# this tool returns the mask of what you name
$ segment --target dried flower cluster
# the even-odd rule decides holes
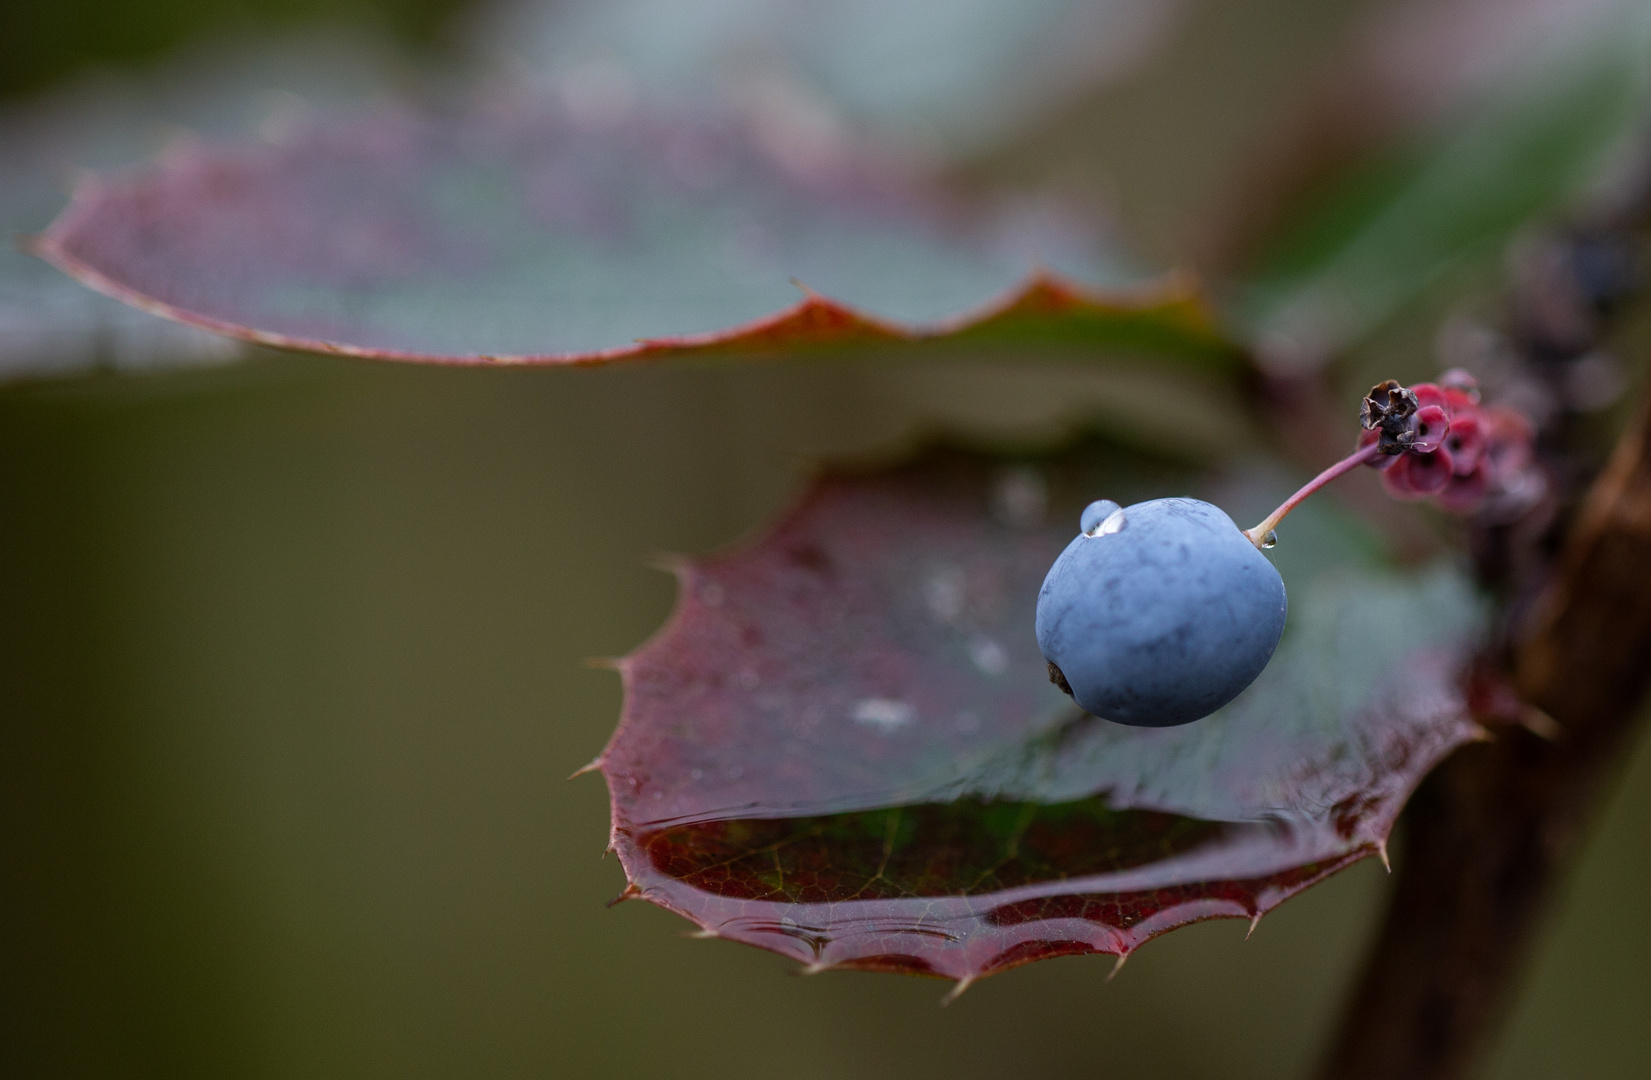
[[[1464,371],[1453,370],[1444,374],[1437,383],[1422,383],[1406,388],[1391,380],[1374,386],[1361,407],[1361,448],[1379,442],[1381,453],[1369,463],[1383,473],[1384,485],[1392,496],[1409,499],[1434,498],[1445,509],[1458,513],[1472,513],[1490,504],[1528,506],[1543,491],[1543,480],[1533,461],[1533,428],[1521,413],[1502,407],[1481,405],[1476,380]]]

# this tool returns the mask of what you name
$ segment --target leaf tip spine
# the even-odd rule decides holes
[[[624,901],[641,897],[644,893],[634,882],[630,882],[621,893],[607,903],[606,907],[611,909]]]

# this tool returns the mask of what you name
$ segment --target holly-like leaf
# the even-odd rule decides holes
[[[1259,916],[1282,900],[1352,862],[1380,851],[1408,791],[1445,753],[1481,732],[1465,709],[1457,677],[1481,619],[1474,593],[1451,568],[1405,573],[1377,567],[1310,510],[1292,519],[1282,564],[1291,598],[1290,626],[1270,666],[1249,690],[1212,717],[1177,729],[1131,729],[1084,715],[1050,683],[1032,631],[1037,589],[1088,499],[1185,494],[1199,483],[1187,473],[1096,444],[1056,459],[1009,466],[947,452],[889,472],[830,475],[755,546],[681,563],[679,607],[660,635],[619,663],[627,694],[620,726],[597,762],[611,789],[613,844],[631,882],[627,890],[695,921],[705,934],[760,945],[809,965],[914,972],[966,981],[1031,960],[1072,953],[1127,954],[1155,934],[1202,918]]]
[[[1038,266],[1106,273],[1070,225],[976,213],[908,184],[843,142],[724,119],[681,116],[596,124],[536,97],[500,97],[445,118],[389,110],[300,127],[277,143],[233,150],[180,145],[153,168],[86,180],[34,250],[89,285],[153,312],[238,338],[280,347],[411,361],[564,363],[708,353],[773,353],[817,346],[879,348],[938,339],[959,346],[1137,346],[1220,366],[1236,357],[1184,283],[1116,297],[1098,296]]]

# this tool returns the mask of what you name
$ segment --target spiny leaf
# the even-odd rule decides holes
[[[695,921],[704,933],[760,945],[809,965],[913,972],[966,980],[1043,957],[1095,951],[1123,956],[1157,933],[1203,918],[1259,916],[1287,897],[1354,861],[1380,851],[1408,791],[1446,752],[1479,734],[1456,683],[1480,620],[1471,589],[1448,567],[1411,575],[1377,568],[1331,529],[1293,520],[1285,569],[1292,605],[1290,626],[1274,662],[1250,689],[1214,716],[1180,729],[1129,729],[1080,714],[1049,682],[1031,630],[1038,586],[1088,500],[1188,493],[1190,474],[1095,444],[1055,459],[1006,467],[969,455],[942,452],[890,472],[831,475],[754,547],[681,563],[679,608],[658,636],[619,664],[627,692],[621,724],[599,761],[612,795],[613,842],[635,894]]]
[[[1036,266],[1097,266],[1071,228],[1015,225],[969,212],[870,164],[845,144],[816,142],[722,118],[641,118],[595,128],[536,98],[503,96],[446,119],[391,110],[305,127],[276,144],[230,150],[181,145],[153,168],[83,182],[68,210],[35,242],[35,251],[89,285],[160,315],[270,346],[390,359],[458,363],[573,363],[704,354],[771,354],[821,347],[887,348],[938,340],[969,348],[1131,346],[1223,367],[1237,356],[1184,282],[1110,298],[1092,293]]]

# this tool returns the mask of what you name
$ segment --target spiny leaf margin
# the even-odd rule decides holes
[[[826,478],[764,538],[732,551],[676,563],[680,592],[673,617],[646,645],[615,664],[626,684],[625,708],[611,743],[591,766],[608,780],[613,815],[610,842],[627,874],[626,898],[643,898],[695,922],[702,937],[726,937],[790,956],[812,971],[840,968],[922,974],[968,981],[1059,954],[1106,953],[1123,958],[1158,934],[1213,917],[1258,920],[1264,913],[1340,869],[1385,851],[1387,837],[1413,785],[1455,747],[1483,737],[1458,678],[1477,624],[1466,588],[1442,570],[1420,582],[1421,608],[1394,593],[1354,612],[1334,598],[1298,615],[1296,658],[1280,657],[1257,687],[1201,727],[1145,732],[1056,715],[1069,706],[1045,684],[1034,646],[1009,638],[1065,530],[996,537],[996,552],[967,575],[1010,602],[982,626],[1007,645],[1010,686],[944,654],[964,651],[914,625],[904,592],[922,593],[911,552],[932,548],[941,561],[980,543],[978,512],[958,513],[957,485],[933,472]],[[1040,816],[1147,815],[1146,827],[1205,833],[1158,864],[1132,862],[1040,878],[985,891],[932,889],[892,899],[882,869],[843,895],[856,873],[807,852],[900,809],[967,822],[1005,809]],[[922,744],[893,750],[898,739],[846,725],[820,743],[794,725],[813,708],[830,723],[860,694],[896,697],[916,706],[911,734],[966,703],[1002,729],[1003,739],[924,729]],[[1336,678],[1298,683],[1278,663],[1320,668],[1316,652],[1369,641],[1377,625],[1419,625],[1371,681],[1373,696],[1327,727],[1313,717],[1349,692]],[[772,849],[740,855],[737,834],[788,832],[798,834]],[[1214,783],[1216,792],[1177,793],[1175,775],[1187,770]],[[863,567],[915,536],[927,537],[880,572]],[[1388,577],[1346,582],[1341,598],[1367,596]],[[882,635],[868,629],[866,611],[891,620]],[[721,851],[714,867],[695,865],[695,851]],[[832,678],[854,685],[849,697],[833,701]],[[787,632],[783,612],[795,609],[805,621]],[[814,588],[804,579],[817,571],[836,575]],[[1231,757],[1221,723],[1242,748]],[[1013,572],[994,579],[992,561]]]

